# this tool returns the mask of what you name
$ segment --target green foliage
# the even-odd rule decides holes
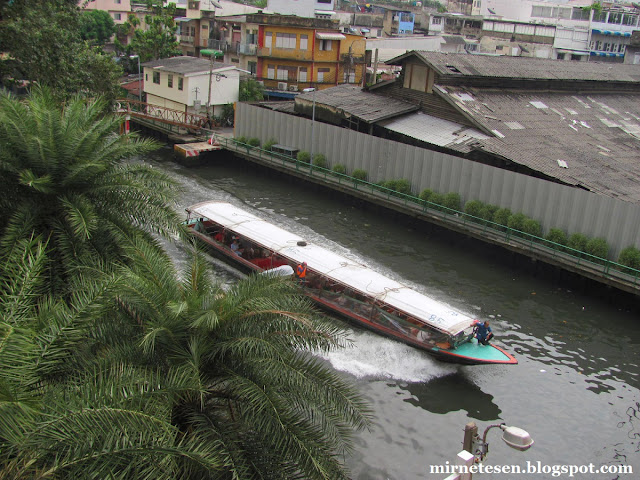
[[[521,231],[523,231],[524,224],[528,217],[522,213],[516,213],[509,218],[507,226],[511,229]]]
[[[489,204],[484,204],[480,210],[478,214],[479,217],[488,222],[492,222],[495,214],[499,208],[498,206]]]
[[[235,140],[238,143],[243,144],[247,144],[247,137],[246,136],[242,136],[235,138]]]
[[[310,163],[311,157],[310,153],[306,151],[299,151],[296,156],[297,161],[299,162],[306,163]]]
[[[426,201],[430,201],[431,196],[434,194],[433,190],[429,189],[425,189],[420,192],[419,197],[422,200]]]
[[[142,140],[133,135],[116,135],[123,118],[104,114],[105,102],[101,100],[89,101],[73,99],[60,106],[48,90],[34,89],[25,102],[6,95],[0,95],[0,137],[3,143],[0,155],[0,230],[5,233],[4,241],[16,242],[33,235],[48,239],[49,274],[55,292],[68,288],[68,279],[79,264],[98,264],[109,259],[122,259],[123,238],[136,232],[175,234],[178,228],[179,218],[172,204],[179,194],[176,183],[162,172],[140,163],[122,164],[124,160],[158,148],[151,140]]]
[[[245,80],[241,80],[239,86],[239,101],[245,101],[249,102],[256,101],[262,101],[264,98],[264,86],[256,80],[251,78]]]
[[[537,237],[541,237],[542,233],[542,229],[539,221],[535,220],[536,219],[527,218],[523,223],[522,227],[522,231],[526,233]]]
[[[77,94],[93,97],[103,95],[109,103],[114,100],[119,92],[119,79],[123,70],[113,61],[111,56],[105,55],[99,47],[92,47],[81,38],[81,12],[76,3],[68,1],[56,1],[34,0],[5,3],[0,14],[0,45],[2,45],[3,59],[0,63],[0,78],[4,86],[10,89],[18,82],[26,81],[33,85],[49,87],[58,99],[68,99]]]
[[[591,238],[587,243],[584,251],[589,254],[603,259],[607,259],[609,248],[607,241],[603,238]]]
[[[494,212],[493,219],[492,219],[494,223],[502,226],[507,228],[509,219],[513,213],[509,209],[505,208],[501,208]]]
[[[461,206],[461,198],[459,194],[454,192],[450,192],[446,194],[445,193],[442,205],[450,209],[459,211]]]
[[[380,182],[381,186],[395,192],[408,195],[411,194],[411,184],[408,180],[404,179],[393,179],[389,180]]]
[[[272,151],[271,150],[273,146],[274,145],[278,144],[278,140],[273,138],[271,138],[265,142],[263,146],[263,149],[268,151]]]
[[[368,176],[368,174],[366,170],[360,169],[354,169],[351,174],[352,177],[359,180],[366,181]]]
[[[468,201],[465,205],[464,209],[465,213],[466,213],[475,217],[479,217],[481,211],[484,206],[484,203],[478,200],[471,200],[473,201]]]
[[[82,39],[98,45],[103,45],[112,37],[116,30],[114,21],[110,14],[106,11],[102,10],[90,10],[81,12],[80,23],[80,34]]]
[[[337,164],[333,166],[332,171],[339,174],[346,174],[346,167],[342,164]]]
[[[247,144],[253,147],[258,147],[262,144],[261,143],[260,139],[256,137],[253,137],[248,139]]]
[[[570,248],[583,252],[586,250],[586,246],[589,240],[587,236],[581,233],[573,233],[569,238],[566,245]]]
[[[567,245],[567,237],[566,233],[562,230],[557,228],[552,228],[549,232],[545,238],[550,241],[563,246]],[[560,248],[555,246],[552,248]]]
[[[318,154],[314,154],[313,161],[313,165],[323,168],[326,168],[327,164],[327,160],[325,155],[321,153],[316,153]]]
[[[233,126],[235,117],[235,111],[234,106],[232,103],[230,103],[223,105],[221,114],[215,118],[218,125],[225,126]]]
[[[636,270],[640,270],[640,250],[632,245],[625,248],[621,251],[617,262],[628,267],[632,268]]]
[[[177,15],[175,3],[170,3],[165,7],[159,2],[149,0],[146,7],[150,13],[145,16],[146,29],[142,29],[135,16],[130,15],[128,20],[121,28],[125,33],[133,32],[133,37],[127,46],[118,46],[118,50],[123,49],[127,55],[138,54],[142,62],[181,55],[179,44],[176,36],[177,26],[174,19]]]
[[[429,201],[433,204],[440,206],[444,204],[445,199],[445,195],[440,193],[434,192],[431,196]],[[438,210],[443,210],[440,208],[435,208]]]

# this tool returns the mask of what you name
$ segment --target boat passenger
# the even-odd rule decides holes
[[[225,237],[225,235],[223,231],[221,230],[217,232],[216,232],[214,236],[214,240],[220,243],[224,243]]]
[[[488,345],[490,340],[493,338],[492,328],[489,325],[489,321],[476,323],[476,327],[475,336],[478,340],[478,343],[485,345]]]
[[[203,222],[203,218],[199,218],[195,223],[194,227],[194,231],[201,233],[206,233],[206,229],[204,224]]]
[[[303,263],[297,265],[296,271],[296,275],[298,279],[299,283],[304,284],[306,283],[307,263],[305,262],[301,262]]]
[[[234,238],[232,242],[230,247],[234,254],[239,255],[237,256],[242,256],[242,249],[241,249],[237,238]]]

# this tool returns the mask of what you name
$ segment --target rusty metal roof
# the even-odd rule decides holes
[[[420,106],[397,100],[390,101],[387,97],[376,95],[363,91],[361,87],[347,84],[343,84],[335,87],[296,95],[295,102],[308,104],[314,101],[318,104],[333,108],[346,117],[355,117],[368,123],[372,123],[397,116],[406,113],[418,110]]]

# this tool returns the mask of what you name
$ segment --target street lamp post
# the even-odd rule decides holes
[[[138,67],[139,87],[139,100],[141,104],[142,102],[142,90],[143,80],[141,74],[140,56],[138,55],[130,55],[130,59],[138,58],[137,59]]]
[[[478,461],[483,461],[486,457],[488,453],[488,448],[487,435],[489,430],[493,428],[499,428],[503,431],[502,440],[510,447],[517,450],[522,451],[527,450],[535,443],[528,432],[518,427],[508,426],[504,423],[489,425],[485,430],[481,438],[477,433],[477,428],[474,422],[470,422],[465,428],[465,436],[463,444],[463,448],[473,454]]]

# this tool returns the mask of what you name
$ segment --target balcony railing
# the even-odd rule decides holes
[[[193,44],[194,42],[194,36],[182,35],[180,35],[179,38],[180,43],[185,44]]]
[[[224,40],[220,40],[210,39],[208,41],[208,48],[219,50],[225,52],[229,50],[230,46],[228,42]]]
[[[237,46],[237,54],[248,55],[257,55],[257,53],[258,49],[256,44],[242,44],[240,42]]]

